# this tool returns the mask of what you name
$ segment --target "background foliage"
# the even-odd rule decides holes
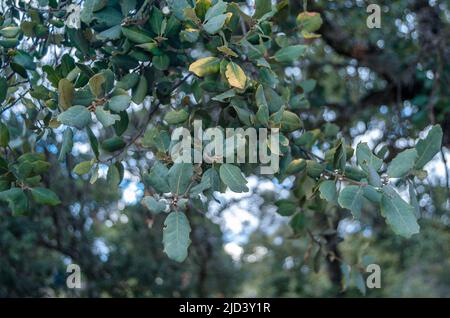
[[[366,1],[274,1],[225,2],[212,0],[146,1],[6,1],[1,2],[0,145],[0,296],[123,296],[127,297],[188,296],[449,296],[449,167],[447,162],[449,141],[449,6],[442,1],[378,1],[382,9],[382,28],[367,29]],[[173,164],[168,153],[177,145],[170,141],[170,132],[177,127],[192,129],[193,119],[202,119],[205,126],[281,128],[281,171],[274,176],[261,176],[255,164]],[[368,291],[363,285],[366,264],[377,263],[382,267],[382,289]],[[70,262],[81,265],[83,289],[67,290],[65,268]]]

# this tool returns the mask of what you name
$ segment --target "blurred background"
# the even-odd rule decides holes
[[[220,202],[210,202],[202,209],[188,216],[192,225],[190,255],[182,265],[169,260],[163,252],[161,231],[164,216],[153,216],[139,203],[146,191],[139,177],[139,170],[148,165],[148,153],[134,151],[125,165],[125,177],[118,192],[108,187],[102,177],[92,186],[89,181],[72,175],[56,159],[61,137],[56,135],[39,145],[38,151],[45,153],[52,166],[45,182],[58,192],[63,204],[55,207],[37,207],[28,215],[12,217],[6,206],[0,203],[0,297],[198,297],[363,297],[362,287],[354,282],[343,291],[342,272],[314,255],[319,254],[307,233],[294,233],[288,223],[293,221],[276,213],[275,201],[288,196],[294,182],[289,179],[282,181],[249,177],[250,193],[240,194],[226,193],[217,195]],[[361,220],[356,222],[346,213],[335,226],[335,243],[342,258],[351,263],[375,263],[381,266],[381,288],[364,291],[370,297],[450,297],[450,202],[449,198],[450,142],[450,13],[449,2],[432,0],[366,1],[325,1],[309,1],[308,10],[321,12],[324,22],[321,30],[322,38],[315,41],[307,57],[285,71],[293,80],[316,79],[315,88],[309,94],[301,115],[309,129],[318,128],[330,122],[343,128],[345,137],[354,141],[353,147],[360,141],[368,142],[370,147],[389,146],[392,158],[396,154],[395,150],[414,145],[416,139],[409,136],[424,136],[432,123],[440,123],[444,131],[444,148],[425,168],[429,177],[418,187],[421,232],[408,240],[398,237],[387,227],[378,212],[367,207]],[[82,275],[82,289],[66,288],[66,266],[71,263],[79,264]],[[90,159],[90,149],[85,134],[76,133],[72,160]],[[380,29],[368,29],[366,7],[371,3],[379,4],[382,8]],[[280,30],[280,35],[288,32],[303,4],[301,0],[290,0],[289,12],[285,15],[285,28]],[[15,115],[5,115],[10,127],[20,127]],[[239,2],[246,12],[251,13],[254,7],[253,1]],[[135,109],[130,125],[137,124],[141,109]],[[100,177],[107,175],[104,168]]]

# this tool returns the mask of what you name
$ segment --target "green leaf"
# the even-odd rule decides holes
[[[323,22],[320,13],[314,12],[302,12],[297,16],[296,21],[297,24],[302,31],[305,31],[309,33],[317,31],[321,26]]]
[[[404,237],[407,238],[411,237],[414,234],[419,233],[420,229],[415,216],[414,212],[414,208],[403,200],[397,192],[390,186],[385,186],[383,190],[381,201],[381,212],[386,221],[391,227],[395,233]]]
[[[226,11],[227,7],[227,3],[226,3],[221,0],[218,0],[217,3],[208,9],[205,15],[205,21],[207,21],[214,17],[218,16],[222,14]]]
[[[303,125],[301,120],[298,115],[292,112],[288,111],[284,111],[282,114],[281,123],[281,130],[284,132],[291,132],[300,129]]]
[[[267,101],[265,97],[263,85],[259,85],[256,91],[255,100],[256,100],[256,104],[258,108],[256,115],[257,120],[262,124],[266,126],[268,126],[269,116],[269,110]]]
[[[109,40],[116,40],[120,38],[122,34],[122,28],[120,25],[116,25],[103,31],[99,33],[98,32],[97,39],[106,41]]]
[[[23,77],[24,78],[28,78],[28,74],[26,70],[22,65],[16,63],[12,63],[11,61],[10,65],[11,69],[16,73]]]
[[[366,294],[366,287],[364,278],[361,272],[355,270],[353,271],[352,272],[352,277],[355,284],[355,285],[360,292],[364,295]]]
[[[188,219],[184,213],[180,212],[171,212],[167,217],[164,223],[163,237],[164,251],[170,259],[181,263],[185,260],[188,254],[188,248],[191,242],[189,235],[191,230]]]
[[[167,70],[170,64],[170,59],[168,55],[164,54],[163,55],[155,56],[152,59],[152,63],[155,68],[161,71]]]
[[[351,266],[344,262],[341,262],[340,268],[342,275],[342,288],[344,292],[349,286],[351,279],[350,272],[351,274]]]
[[[195,3],[195,8],[194,12],[197,17],[201,20],[204,20],[205,18],[206,13],[211,6],[211,0],[197,0]]]
[[[94,18],[98,24],[102,25],[106,27],[110,27],[121,24],[123,19],[122,13],[111,6],[109,6],[99,11],[94,14]],[[104,0],[100,0],[98,1],[102,1],[106,4],[110,1]]]
[[[270,125],[273,126],[278,127],[278,129],[281,125],[281,121],[285,110],[285,106],[283,105],[279,110],[271,114],[270,119]]]
[[[89,182],[91,183],[89,184],[95,184],[97,182],[99,175],[99,168],[97,165],[97,168],[96,166],[92,172]]]
[[[114,127],[115,132],[117,136],[121,136],[127,130],[129,123],[129,117],[126,111],[123,111],[119,113],[120,120],[115,122]]]
[[[204,175],[203,173],[201,182],[194,186],[190,189],[189,193],[191,196],[195,196],[198,195],[211,188],[212,184],[212,181],[210,177],[205,177],[205,173]]]
[[[383,163],[382,159],[379,158],[374,155],[368,146],[367,143],[359,143],[357,146],[356,152],[357,162],[360,167],[366,172],[368,172],[368,170],[367,165],[371,166],[377,171],[380,169]]]
[[[122,27],[122,32],[126,38],[133,42],[140,44],[148,43],[153,41],[153,38],[148,34],[144,31],[136,27]]]
[[[349,185],[342,190],[339,195],[338,200],[339,205],[343,208],[349,209],[352,213],[353,217],[357,219],[360,218],[363,204],[363,188],[359,186],[353,185]]]
[[[204,24],[203,23],[203,28],[206,32],[210,34],[214,34],[221,30],[224,25],[226,20],[231,14],[232,13],[227,13],[229,14],[223,14],[213,17],[210,19]]]
[[[255,13],[253,17],[256,19],[258,19],[262,17],[267,13],[271,12],[272,10],[272,1],[270,0],[256,0],[255,3],[256,8]]]
[[[365,198],[374,203],[380,203],[382,195],[381,196],[380,190],[378,190],[374,187],[370,185],[368,185],[363,188],[364,194],[363,194]]]
[[[121,180],[119,169],[118,170],[117,166],[112,164],[112,165],[109,166],[107,173],[106,180],[109,186],[113,188],[115,188],[120,184]]]
[[[150,174],[145,175],[145,181],[156,190],[159,192],[164,193],[169,193],[170,189],[168,181],[168,175],[169,171],[165,165],[158,161],[156,161],[152,167],[149,173]]]
[[[301,233],[303,229],[304,229],[306,224],[305,220],[305,216],[304,213],[298,212],[292,218],[289,223],[291,227],[295,234],[297,234]]]
[[[141,202],[148,210],[154,214],[158,214],[166,210],[167,204],[165,201],[161,200],[157,201],[156,199],[151,196],[145,196]]]
[[[80,16],[80,20],[85,23],[88,24],[92,21],[93,17],[94,9],[96,2],[102,2],[98,0],[86,0],[83,2],[83,6],[81,10]]]
[[[0,192],[0,201],[4,201],[7,202],[9,207],[14,214],[22,214],[27,212],[28,208],[28,201],[27,197],[21,188],[12,188],[11,189],[4,191]]]
[[[19,37],[15,37],[17,38],[10,38],[0,39],[0,46],[1,46],[8,49],[10,48],[14,48],[18,46],[20,42],[19,41]]]
[[[142,140],[142,145],[145,147],[155,147],[158,151],[162,152],[166,152],[169,148],[170,142],[170,137],[167,131],[163,130],[159,130],[159,129],[155,127],[151,127],[153,128],[148,129],[145,133]]]
[[[417,151],[418,157],[415,164],[414,169],[421,169],[440,151],[442,142],[443,133],[442,129],[439,125],[435,125],[428,133],[425,139],[419,140],[415,147]]]
[[[125,147],[126,145],[125,141],[120,137],[119,137],[115,136],[117,137],[112,137],[107,139],[103,141],[101,145],[102,149],[108,152],[114,152],[119,150]]]
[[[8,167],[8,163],[4,158],[0,156],[0,175],[2,175],[8,172],[9,171]],[[1,185],[3,185],[2,181],[7,181],[0,178],[0,190],[1,188],[2,190]]]
[[[210,168],[204,172],[202,176],[202,182],[208,180],[211,185],[211,191],[207,191],[209,192],[216,191],[220,191],[224,188],[224,184],[221,182],[219,174],[215,168]]]
[[[17,50],[16,53],[13,58],[14,63],[15,63],[28,70],[36,70],[36,64],[33,60],[33,57],[29,54],[26,52],[19,50]]]
[[[94,133],[93,132],[90,128],[91,127],[86,127],[86,129],[88,137],[92,150],[93,151],[96,158],[100,157],[99,156],[99,153],[98,140]]]
[[[8,129],[7,125],[6,125],[1,122],[0,123],[0,147],[7,147],[9,143],[10,139],[9,129]]]
[[[264,87],[264,93],[269,107],[269,111],[272,113],[279,111],[285,103],[283,99],[276,92],[276,91],[269,87]]]
[[[111,114],[111,112],[107,110],[106,109],[105,111],[103,106],[97,106],[95,112],[97,119],[101,122],[104,127],[108,127],[112,125],[118,120],[120,120],[120,116],[115,114]]]
[[[85,88],[83,89],[82,89],[75,91],[73,104],[78,105],[84,106],[86,107],[90,106],[95,99],[95,98],[90,91],[90,89],[89,88]]]
[[[4,76],[0,77],[0,106],[3,103],[6,98],[7,94],[8,87],[7,80]]]
[[[387,169],[387,173],[389,177],[394,178],[400,178],[406,176],[414,167],[414,165],[418,156],[416,149],[406,149],[397,155],[390,163]]]
[[[75,68],[76,65],[74,60],[72,56],[71,55],[66,53],[62,56],[61,61],[60,69],[62,77],[67,77],[71,71]]]
[[[167,3],[171,9],[174,13],[174,14],[179,20],[184,21],[185,19],[184,11],[186,8],[190,8],[190,6],[187,0],[167,0]]]
[[[236,96],[236,91],[234,89],[230,89],[221,94],[217,95],[212,98],[212,100],[221,102],[225,102],[225,100],[233,97]]]
[[[189,117],[189,113],[184,109],[179,109],[181,110],[174,110],[169,112],[165,114],[164,119],[169,125],[174,125],[182,123],[186,121]]]
[[[110,109],[117,113],[125,110],[129,107],[131,99],[132,98],[128,95],[118,95],[111,97],[108,104]]]
[[[230,86],[235,87],[240,89],[244,89],[245,87],[246,82],[247,78],[244,72],[239,65],[233,62],[229,62],[226,68],[225,74],[227,79]]]
[[[345,171],[347,157],[346,156],[346,152],[344,139],[340,139],[342,140],[339,140],[337,145],[335,148],[335,150],[333,158],[333,168],[341,171]]]
[[[234,165],[225,163],[221,165],[219,171],[220,177],[223,182],[231,189],[231,191],[239,193],[244,192],[248,192],[249,190],[247,186],[246,187],[247,181],[243,176],[240,168]]]
[[[199,39],[200,33],[201,32],[197,29],[189,28],[188,29],[182,30],[180,33],[180,38],[183,41],[191,43],[195,43]]]
[[[252,123],[252,116],[254,116],[254,114],[246,109],[244,108],[239,107],[235,105],[233,105],[233,107],[235,110],[237,114],[240,121],[246,125],[251,125]]]
[[[161,26],[163,22],[164,17],[161,11],[158,7],[154,6],[153,5],[152,10],[149,18],[149,22],[150,28],[155,34],[160,35],[161,35]]]
[[[126,16],[132,11],[136,9],[137,1],[135,0],[119,0],[120,5],[121,9],[123,15]]]
[[[73,145],[73,133],[72,129],[68,128],[64,132],[63,136],[63,140],[58,158],[59,163],[60,162],[64,162],[66,159],[67,154],[68,154],[72,151]]]
[[[414,186],[412,182],[410,182],[408,186],[409,197],[410,199],[410,204],[414,209],[415,215],[417,219],[420,218],[421,214],[421,211],[417,196],[415,191]]]
[[[202,77],[211,74],[217,73],[219,70],[220,65],[220,61],[221,60],[216,57],[206,57],[198,60],[192,63],[189,67],[189,71],[200,77]]]
[[[89,111],[86,107],[77,105],[79,106],[73,106],[59,115],[58,120],[63,124],[80,129],[82,129],[90,123],[91,119],[91,115]]]
[[[286,174],[290,174],[290,175],[298,173],[302,171],[306,168],[307,165],[306,160],[302,159],[293,159],[289,164],[286,169]]]
[[[316,85],[316,80],[310,79],[309,79],[301,82],[300,85],[305,93],[307,93],[313,91]],[[330,123],[326,123],[330,125],[332,124]]]
[[[14,38],[20,33],[21,29],[20,27],[14,26],[9,26],[5,27],[0,30],[0,35],[7,38]]]
[[[335,203],[337,200],[337,194],[336,185],[335,181],[330,180],[326,180],[321,183],[319,187],[320,195],[322,198],[331,203]]]
[[[100,72],[100,73],[105,79],[105,81],[102,87],[105,91],[105,94],[109,92],[114,88],[115,76],[111,69],[105,69]]]
[[[61,108],[61,109],[66,110],[72,106],[72,104],[74,97],[74,87],[72,83],[68,80],[64,78],[58,81],[58,92],[59,94],[58,99],[58,103]]]
[[[375,187],[380,187],[382,186],[382,182],[380,176],[375,170],[372,166],[368,166],[369,173],[368,178],[369,184]]]
[[[139,74],[135,73],[128,73],[119,81],[117,82],[116,87],[119,88],[126,90],[128,90],[132,88],[138,84],[140,78]]]
[[[81,176],[82,175],[89,173],[90,170],[92,166],[92,162],[90,161],[84,161],[79,163],[74,167],[73,171],[74,173]]]
[[[274,54],[274,59],[278,62],[292,62],[299,59],[299,57],[303,55],[304,54],[306,50],[306,46],[304,45],[295,45],[291,46],[285,47],[276,52],[275,56]]]
[[[283,216],[290,216],[294,214],[297,210],[298,204],[290,200],[286,199],[282,199],[275,202],[275,204],[277,207],[277,213]]]
[[[71,43],[73,43],[76,48],[84,55],[87,55],[89,52],[89,42],[86,38],[82,30],[78,29],[66,28],[66,32]]]
[[[311,178],[316,178],[320,177],[322,173],[325,169],[325,165],[315,161],[316,160],[306,160],[306,169],[308,176],[313,177]]]
[[[36,202],[44,205],[48,205],[55,206],[61,204],[61,202],[57,195],[51,190],[46,188],[39,187],[30,189],[33,198]]]
[[[136,104],[142,104],[147,94],[148,86],[147,80],[145,76],[141,75],[139,79],[138,85],[133,88],[132,93],[132,101]]]
[[[192,178],[193,174],[193,165],[189,163],[176,163],[169,169],[168,176],[168,180],[171,193],[177,196],[185,195],[184,194],[187,190]]]

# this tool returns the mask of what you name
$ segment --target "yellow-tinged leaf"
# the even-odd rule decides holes
[[[72,83],[68,80],[64,78],[59,81],[58,85],[59,99],[58,97],[59,106],[64,110],[66,110],[72,106],[72,104],[74,96],[74,87]]]
[[[301,33],[305,39],[312,39],[319,38],[322,36],[319,34],[313,33],[306,31],[302,31]]]
[[[200,77],[202,77],[206,75],[215,73],[219,71],[220,62],[219,58],[215,57],[206,57],[198,60],[193,63],[189,66],[189,71]]]
[[[233,15],[233,14],[232,12],[228,12],[226,13],[227,17],[225,21],[225,24],[228,24],[230,22]]]
[[[90,78],[88,83],[92,94],[98,98],[103,96],[105,92],[104,89],[104,83],[106,82],[106,78],[101,73],[97,73],[99,74],[96,74]]]
[[[223,53],[228,56],[237,57],[238,57],[237,53],[236,53],[232,50],[226,46],[221,46],[217,48],[217,50]]]
[[[203,20],[205,16],[206,13],[211,6],[212,3],[211,0],[196,0],[195,10],[196,16]]]
[[[241,67],[237,64],[233,62],[231,62],[227,65],[225,74],[230,86],[235,87],[240,89],[244,89],[245,87],[246,81],[247,79],[245,74]]]
[[[60,125],[61,127],[61,123],[56,119],[54,118],[50,120],[49,124],[48,124],[50,128],[54,128],[55,129],[59,127]]]

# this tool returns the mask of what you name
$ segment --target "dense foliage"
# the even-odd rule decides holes
[[[331,282],[347,287],[350,278],[364,294],[363,274],[370,258],[340,250],[339,224],[345,220],[357,220],[383,242],[386,235],[403,243],[421,236],[424,196],[429,219],[448,213],[448,188],[431,200],[429,193],[434,191],[427,165],[443,148],[448,141],[448,67],[445,63],[449,49],[445,42],[448,26],[435,7],[419,0],[409,4],[392,4],[392,11],[416,10],[417,35],[404,38],[402,42],[379,40],[380,31],[365,27],[365,6],[351,4],[355,18],[360,15],[358,32],[341,22],[339,4],[291,1],[257,0],[253,11],[243,3],[218,0],[102,1],[3,1],[1,8],[0,139],[0,225],[3,229],[0,234],[0,275],[8,285],[0,294],[23,295],[35,283],[35,295],[40,295],[46,278],[32,276],[23,289],[13,283],[15,267],[22,273],[37,271],[21,257],[23,251],[42,264],[41,272],[58,271],[57,289],[65,283],[60,270],[69,259],[79,263],[94,284],[87,288],[87,295],[152,296],[230,295],[236,292],[237,274],[230,259],[223,253],[221,231],[206,215],[212,202],[224,203],[222,193],[245,193],[262,198],[260,210],[268,209],[289,220],[290,237],[304,252],[303,259],[319,271],[321,259],[327,262]],[[170,137],[173,130],[182,126],[194,134],[194,120],[202,120],[203,129],[217,127],[280,129],[280,169],[273,175],[260,174],[260,164],[222,162],[174,163],[171,154],[181,145]],[[110,229],[103,226],[122,189],[133,180],[146,188],[140,207],[126,207],[127,223]],[[255,174],[260,182],[267,180],[284,189],[278,193],[258,193],[247,181]],[[105,240],[115,247],[106,263],[95,248]],[[420,17],[437,12],[442,24],[429,30]],[[373,128],[386,131],[361,143],[357,137]],[[298,252],[289,242],[284,246],[282,257],[295,257]],[[271,246],[263,231],[251,238],[264,246]],[[63,254],[68,260],[52,253],[51,262],[37,245]],[[169,286],[190,286],[189,290],[162,288],[162,275]],[[286,290],[277,290],[276,295],[296,295],[286,284]],[[358,65],[360,76],[343,77]],[[386,22],[381,30],[388,36],[387,29],[400,27]],[[354,250],[362,251],[365,244],[355,239]],[[183,263],[188,257],[189,267],[184,269],[170,260]],[[270,273],[283,266],[274,259]],[[15,236],[21,242],[10,251]],[[420,50],[433,52],[425,57]],[[274,151],[269,142],[266,152]]]

